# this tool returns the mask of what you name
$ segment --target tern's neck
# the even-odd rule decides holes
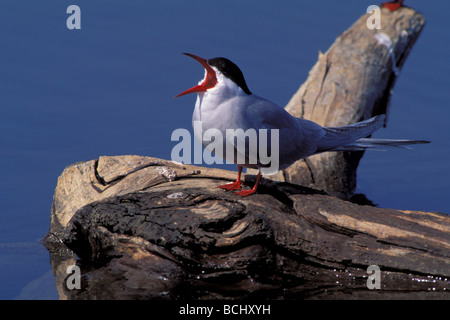
[[[223,77],[215,87],[210,89],[205,92],[198,95],[198,99],[200,104],[213,105],[218,106],[223,103],[231,99],[236,98],[240,96],[248,96],[239,86],[237,86],[234,82],[227,78]]]

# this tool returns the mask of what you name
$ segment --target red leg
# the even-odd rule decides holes
[[[256,193],[257,188],[261,178],[261,174],[259,171],[257,177],[255,184],[253,188],[249,190],[242,190],[238,192],[234,192],[234,194],[240,195],[244,197]]]
[[[242,166],[238,166],[238,175],[237,180],[233,183],[231,183],[219,186],[219,188],[221,188],[227,190],[239,190],[241,187],[241,183],[240,179],[242,170]]]

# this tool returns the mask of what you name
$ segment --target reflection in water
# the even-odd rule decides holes
[[[191,273],[197,266],[181,266],[156,254],[142,251],[140,247],[127,245],[122,253],[108,261],[96,265],[84,262],[74,256],[72,252],[62,244],[49,244],[52,268],[60,300],[129,300],[144,299],[185,300],[238,299],[256,298],[261,300],[308,299],[445,299],[449,297],[447,291],[450,279],[428,276],[407,275],[383,270],[381,278],[381,290],[371,290],[367,288],[368,275],[366,271],[358,268],[348,268],[344,269],[330,268],[329,270],[319,269],[315,272],[309,267],[301,278],[290,276],[287,267],[285,275],[263,270],[242,270],[236,273],[217,270],[196,270],[196,276]],[[66,271],[70,265],[79,265],[81,272],[80,289],[68,289],[67,283],[69,275]],[[287,257],[278,257],[281,263],[286,262]],[[298,270],[302,270],[302,265],[297,265]],[[262,263],[260,268],[265,268]]]

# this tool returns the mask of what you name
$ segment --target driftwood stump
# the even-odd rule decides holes
[[[314,121],[323,126],[333,127],[348,125],[381,114],[387,115],[391,93],[399,72],[425,24],[425,18],[411,8],[402,8],[393,12],[386,9],[381,9],[381,29],[368,29],[367,24],[368,15],[364,15],[346,31],[340,35],[326,53],[319,53],[319,59],[311,70],[308,78],[289,102],[286,108],[292,115]],[[356,187],[356,169],[364,152],[327,152],[300,160],[272,178],[281,181],[285,181],[321,190],[344,199],[350,198]],[[389,48],[380,43],[380,39],[390,39],[393,55],[389,54]]]
[[[263,179],[257,194],[244,198],[217,188],[225,180],[234,180],[236,173],[223,170],[176,164],[170,161],[148,157],[134,156],[103,157],[67,167],[58,179],[52,209],[50,230],[45,238],[61,299],[133,299],[137,298],[186,299],[244,298],[253,297],[282,299],[297,298],[449,298],[450,272],[450,216],[438,213],[385,209],[358,205],[327,195],[331,194],[346,198],[354,190],[356,166],[362,153],[328,153],[299,162],[275,178],[286,182]],[[411,9],[402,8],[392,13],[382,9],[382,30],[370,30],[365,27],[366,15],[339,37],[327,53],[320,56],[308,79],[286,108],[294,114],[329,126],[345,125],[386,111],[391,89],[396,79],[388,49],[377,42],[374,35],[383,31],[392,41],[396,67],[400,68],[425,22],[423,17]],[[81,268],[81,288],[69,289],[67,267],[76,264]],[[379,289],[368,289],[368,268],[371,264],[380,268]],[[247,173],[244,180],[252,185],[255,177]],[[73,252],[81,259],[75,260]]]

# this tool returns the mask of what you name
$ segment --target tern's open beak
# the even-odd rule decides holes
[[[202,83],[187,90],[175,96],[175,97],[179,97],[188,94],[198,92],[203,92],[207,90],[208,89],[212,88],[217,84],[217,80],[215,71],[208,65],[207,60],[192,54],[186,53],[182,53],[184,54],[191,57],[196,60],[206,69],[207,73]]]

